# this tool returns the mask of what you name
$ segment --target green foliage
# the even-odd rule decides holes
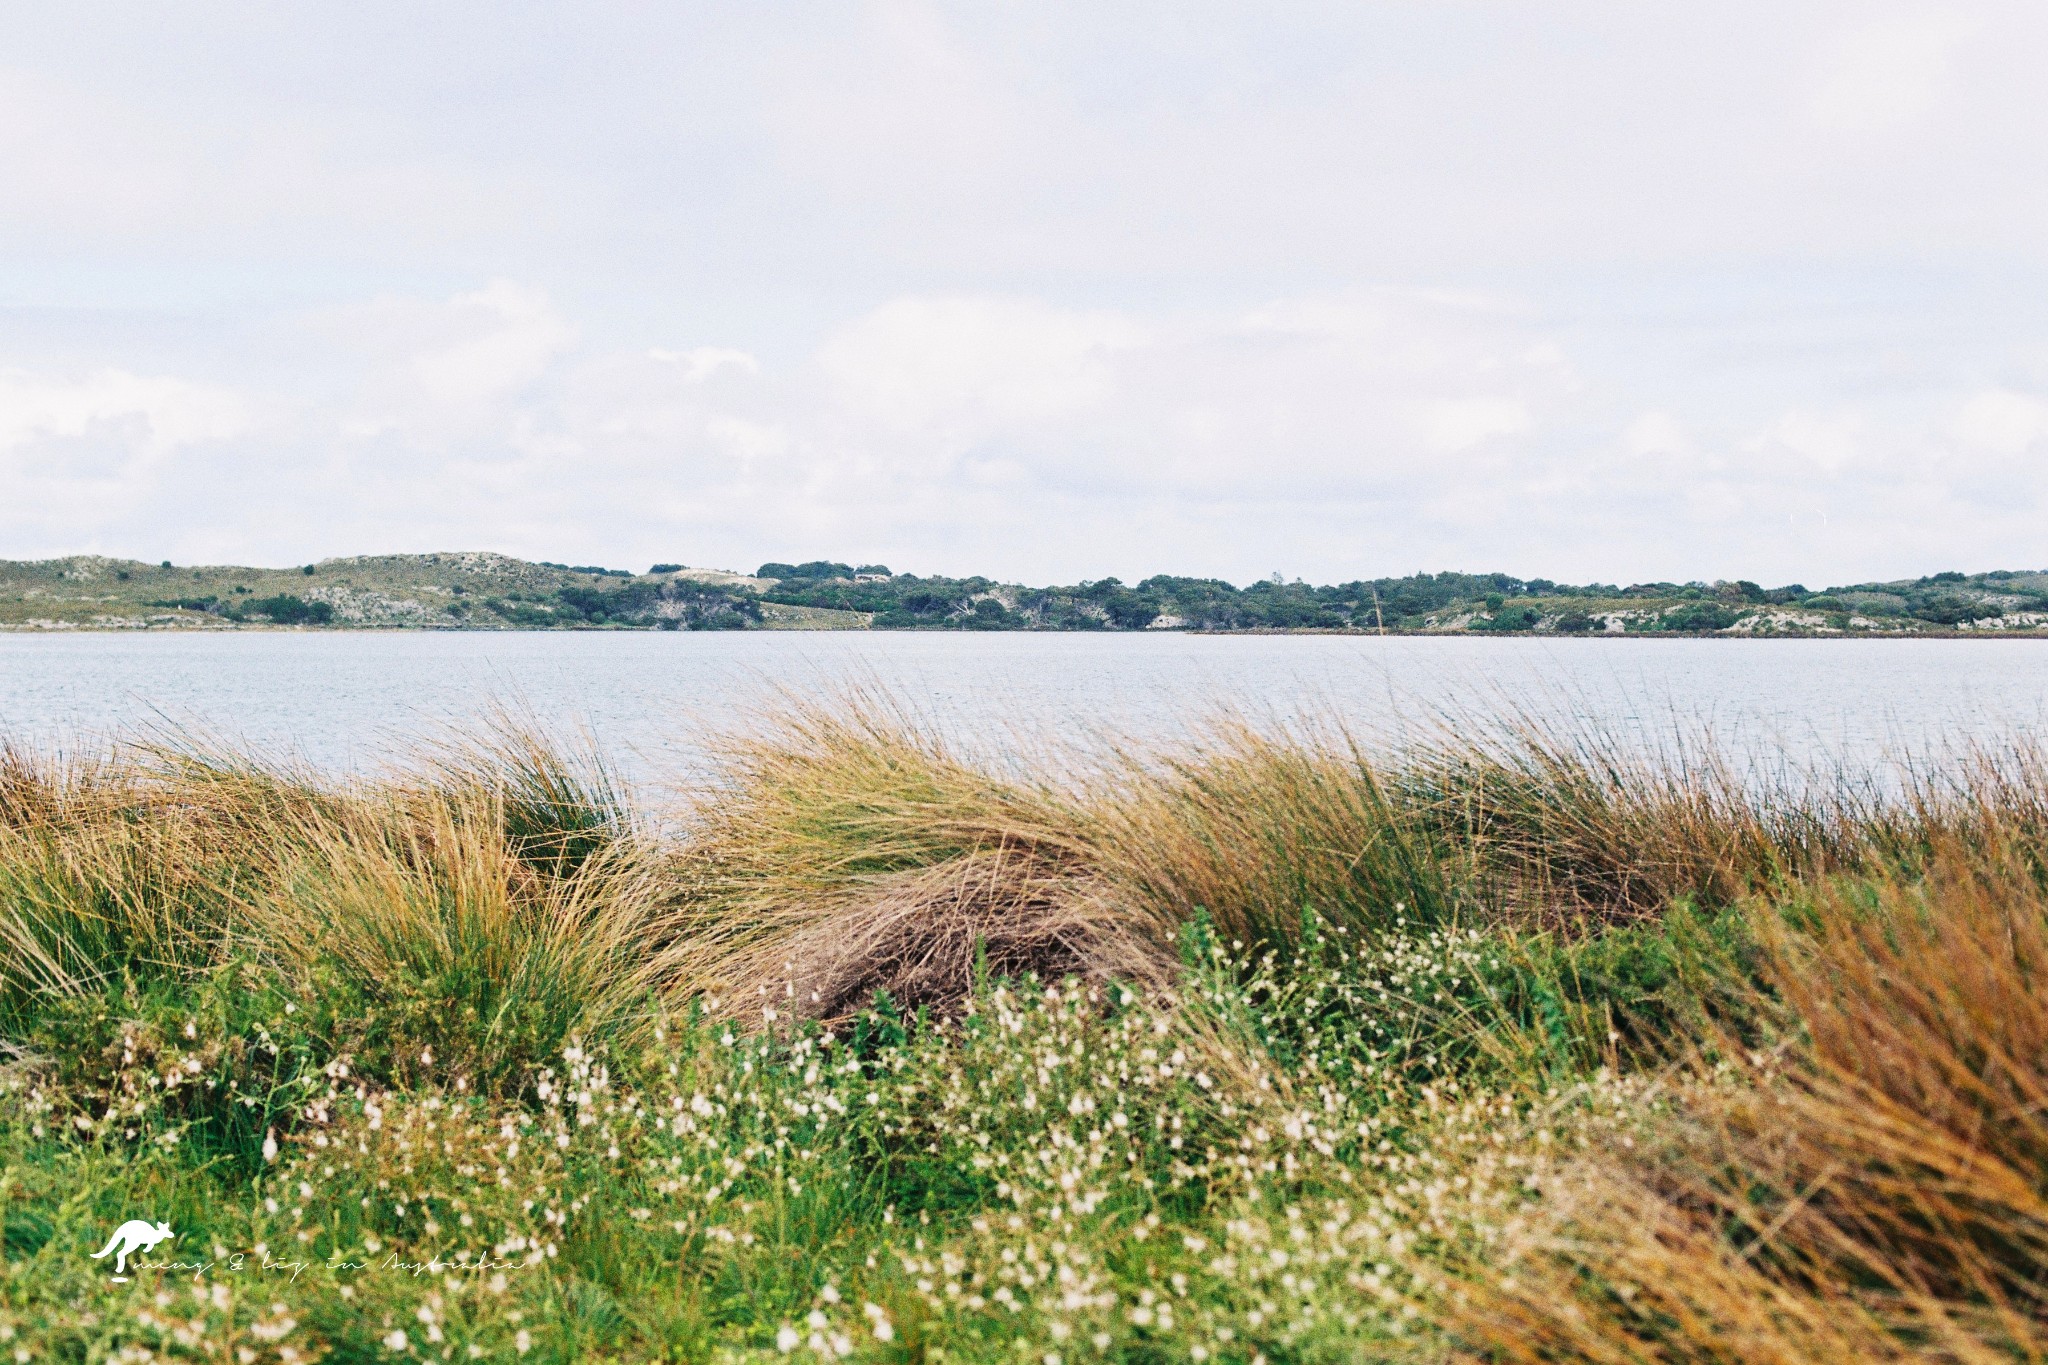
[[[1581,1071],[1619,1053],[1653,1065],[1728,1028],[1747,1034],[1757,1026],[1753,1003],[1764,976],[1762,959],[1747,910],[1700,911],[1681,900],[1655,921],[1617,926],[1592,936],[1535,935],[1499,944],[1483,975],[1488,1000],[1481,1011],[1492,1046],[1526,1065],[1539,1065],[1553,1075]]]
[[[570,573],[601,577],[632,578],[636,576],[630,571],[614,569],[593,565],[573,566],[546,561],[540,561],[543,567]]]
[[[534,619],[540,612],[527,608],[524,623],[704,630],[741,629],[758,624],[762,618],[760,600],[744,590],[685,579],[673,579],[659,583],[640,580],[613,587],[574,584],[562,587],[554,594],[555,609],[544,622]]]
[[[481,605],[509,626],[546,629],[560,624],[560,619],[554,611],[544,606],[502,597],[489,597]]]
[[[331,625],[337,617],[333,605],[325,601],[307,601],[295,595],[282,593],[270,596],[249,596],[247,601],[224,603],[214,594],[151,600],[148,605],[217,614],[239,621],[258,617],[279,625]],[[251,590],[239,586],[234,591],[246,596]]]
[[[763,564],[761,575],[782,580],[764,596],[766,601],[873,613],[876,628],[1019,628],[1066,630],[1145,629],[1162,616],[1174,616],[1190,628],[1214,630],[1293,629],[1355,630],[1424,625],[1424,617],[1500,584],[1519,589],[1520,581],[1507,576],[1429,575],[1318,587],[1303,584],[1262,582],[1241,589],[1221,580],[1153,576],[1132,587],[1112,577],[1068,587],[1011,587],[1000,594],[1015,604],[1002,610],[979,605],[1004,586],[982,577],[960,579],[900,574],[881,582],[853,582],[847,566],[821,563],[812,565]]]
[[[1534,629],[1541,622],[1541,614],[1534,606],[1516,605],[1497,609],[1490,616],[1474,622],[1471,628],[1478,630],[1501,632],[1526,632]]]
[[[1734,625],[1739,618],[1738,613],[1731,608],[1706,602],[1699,602],[1665,613],[1658,621],[1658,628],[1672,633],[1699,633],[1724,630]]]
[[[772,562],[762,564],[756,572],[756,577],[784,580],[807,580],[852,579],[857,571],[847,564],[828,561],[811,561],[796,565]]]
[[[1980,600],[1950,595],[1941,595],[1927,599],[1913,611],[1917,617],[1942,625],[1956,625],[2002,615],[2003,607]]]
[[[324,1085],[320,1069],[335,1053],[335,1040],[317,1035],[335,1024],[321,1000],[302,1010],[271,975],[252,963],[228,962],[202,976],[181,980],[128,978],[109,982],[101,993],[51,1000],[13,1040],[21,1053],[40,1062],[30,1104],[40,1123],[116,1147],[174,1149],[199,1168],[220,1160],[245,1174],[260,1168],[265,1135],[296,1124],[299,1109]]]
[[[335,617],[335,610],[331,603],[324,601],[309,602],[291,594],[279,594],[271,597],[254,597],[242,607],[242,613],[264,616],[274,623],[282,625],[330,625]]]
[[[1489,982],[1502,975],[1502,942],[1486,934],[1445,925],[1423,926],[1401,917],[1372,929],[1353,929],[1310,910],[1286,946],[1254,952],[1243,942],[1220,943],[1207,916],[1196,916],[1183,931],[1181,954],[1188,971],[1186,986],[1230,1030],[1253,1039],[1281,1070],[1297,1077],[1318,1077],[1393,1104],[1409,1099],[1407,1087],[1440,1080],[1471,1064],[1486,1016]]]

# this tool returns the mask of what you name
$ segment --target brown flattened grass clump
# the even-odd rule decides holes
[[[1032,976],[1051,983],[1070,977],[1097,983],[1120,982],[1160,991],[1170,978],[1170,960],[1157,936],[1138,929],[1099,879],[1085,875],[1043,873],[1029,858],[1002,848],[964,853],[930,867],[877,876],[840,912],[785,937],[776,948],[786,962],[779,979],[772,970],[749,997],[743,977],[736,984],[736,1002],[787,1000],[799,1015],[838,1019],[869,1007],[881,993],[903,1008],[959,1009],[987,980]]]
[[[715,996],[731,1009],[786,1008],[808,1016],[834,1017],[864,1006],[882,989],[905,1007],[955,1008],[966,998],[977,971],[1163,982],[1171,933],[1109,881],[1087,806],[1047,782],[999,775],[971,762],[882,702],[855,697],[836,707],[793,703],[769,724],[723,743],[724,778],[695,807],[689,819],[681,883],[656,970],[677,992]]]

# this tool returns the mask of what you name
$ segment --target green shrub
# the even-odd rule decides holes
[[[252,597],[242,608],[243,613],[263,616],[278,625],[330,625],[335,618],[335,610],[331,603],[320,601],[309,602],[291,594],[280,594],[268,597]]]

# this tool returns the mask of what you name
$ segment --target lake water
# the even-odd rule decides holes
[[[98,746],[114,737],[173,727],[195,729],[335,769],[375,766],[419,737],[478,721],[494,703],[512,702],[562,732],[587,731],[637,780],[685,779],[700,770],[705,733],[741,724],[783,690],[815,696],[857,685],[885,691],[959,736],[999,740],[1011,727],[1067,739],[1105,732],[1147,739],[1168,737],[1226,705],[1265,717],[1337,716],[1365,734],[1393,738],[1430,723],[1477,724],[1514,710],[1570,718],[1647,745],[1705,724],[1729,747],[1764,758],[1843,760],[1856,768],[1963,739],[1989,738],[2048,725],[2048,641],[1776,641],[923,633],[250,633],[0,634],[0,736],[39,745]]]

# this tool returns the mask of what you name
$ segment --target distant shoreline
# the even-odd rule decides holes
[[[1070,636],[1100,638],[1361,638],[1632,643],[1685,640],[1757,643],[1796,641],[1862,642],[2048,640],[2048,630],[1964,631],[1770,632],[1590,632],[1569,634],[1555,631],[1373,630],[1322,628],[1172,629],[1126,630],[1031,629],[948,632],[915,626],[808,627],[799,633],[922,636],[948,633],[981,636]],[[0,635],[66,637],[85,635],[126,636],[349,635],[655,635],[667,633],[650,627],[589,625],[552,627],[427,625],[419,626],[285,626],[267,623],[151,625],[0,624]]]
[[[1462,636],[1521,638],[2028,638],[2048,636],[2048,571],[1943,572],[1916,579],[1811,590],[1797,583],[1769,589],[1751,581],[1575,585],[1505,574],[1429,573],[1319,585],[1274,576],[1241,587],[1221,579],[1156,574],[1129,585],[1115,578],[1041,587],[992,579],[897,573],[884,564],[766,563],[750,573],[663,563],[644,571],[523,560],[487,551],[329,558],[295,567],[189,566],[93,556],[0,563],[0,629],[18,633],[141,630],[817,630]]]

